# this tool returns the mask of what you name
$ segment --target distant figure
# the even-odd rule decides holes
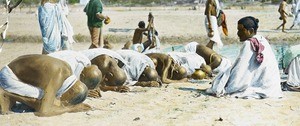
[[[35,110],[35,115],[40,116],[50,116],[59,115],[68,112],[77,112],[90,110],[91,108],[89,105],[82,103],[86,98],[89,89],[95,88],[98,84],[100,79],[98,75],[102,72],[95,66],[90,66],[83,69],[80,76],[80,80],[74,75],[73,71],[69,65],[65,62],[56,58],[51,57],[47,55],[35,54],[27,55],[21,56],[11,62],[0,71],[0,102],[1,114],[7,114],[11,113],[11,108],[15,105],[17,101],[23,103],[27,105]]]
[[[41,2],[41,6],[39,6],[38,11],[38,18],[40,26],[41,34],[42,32],[43,49],[42,53],[44,54],[48,54],[54,52],[62,50],[70,50],[71,48],[71,44],[75,42],[73,38],[73,33],[74,35],[73,29],[67,18],[65,14],[63,14],[61,6],[57,6],[58,2],[55,0],[42,0]]]
[[[259,20],[253,17],[250,16],[239,19],[237,27],[238,31],[237,34],[239,38],[243,45],[237,58],[234,64],[225,71],[218,74],[212,82],[212,86],[205,91],[210,94],[215,95],[219,97],[227,95],[240,98],[255,98],[259,99],[262,98],[278,98],[282,97],[282,93],[280,85],[280,75],[278,66],[277,61],[274,54],[272,49],[268,41],[262,36],[257,34],[258,24]]]
[[[294,20],[292,26],[289,28],[291,29],[296,25],[297,26],[298,25],[299,27],[300,23],[300,1],[298,0],[297,3],[293,4],[292,9],[292,11],[294,15]]]
[[[282,28],[282,32],[286,32],[285,29],[285,25],[287,21],[287,17],[288,13],[286,12],[286,8],[287,4],[286,0],[282,0],[282,1],[279,6],[278,13],[279,11],[280,15],[279,19],[284,21],[283,22],[283,23],[277,27],[277,31],[281,26]]]
[[[217,18],[219,15],[221,8],[218,0],[208,0],[206,1],[205,12],[206,17],[205,20],[205,24],[208,34],[209,39],[210,37],[210,42],[208,44],[209,47],[212,48],[213,48],[214,43],[216,43],[218,47],[222,47],[223,45],[222,40],[221,42],[220,34],[218,28],[218,23]]]
[[[151,23],[150,21],[148,25],[146,29],[145,27],[145,23],[144,21],[140,21],[138,24],[138,28],[135,29],[133,37],[132,44],[130,48],[136,51],[141,52],[142,52],[151,45],[151,40],[149,40],[149,39],[144,42],[143,41],[143,35],[149,36],[147,35],[149,34],[144,32],[151,30],[150,29]]]
[[[103,10],[102,0],[90,0],[86,6],[85,5],[84,12],[86,13],[87,17],[87,23],[90,33],[92,42],[89,48],[103,48],[104,44],[103,31],[103,21],[105,20],[104,24],[108,24],[110,22],[110,18],[109,17],[102,14]]]

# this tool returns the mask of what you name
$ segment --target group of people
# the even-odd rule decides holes
[[[101,91],[106,91],[127,92],[131,90],[128,86],[159,87],[163,84],[169,84],[183,82],[187,82],[189,78],[198,79],[196,74],[200,74],[200,78],[212,79],[211,83],[211,87],[206,90],[206,93],[217,97],[230,96],[241,98],[282,98],[282,93],[279,70],[275,56],[268,41],[262,36],[257,34],[259,21],[256,17],[249,16],[241,18],[237,23],[237,34],[242,45],[238,57],[233,63],[225,57],[213,50],[215,43],[220,49],[223,45],[218,28],[221,26],[225,35],[229,34],[228,33],[225,13],[221,10],[218,0],[207,0],[205,12],[206,17],[205,22],[207,30],[207,35],[210,40],[206,45],[202,45],[197,42],[191,42],[185,45],[183,52],[162,52],[159,47],[158,33],[154,27],[154,16],[150,12],[148,16],[148,27],[142,20],[138,24],[139,28],[135,30],[132,42],[127,42],[121,50],[112,50],[104,48],[102,41],[102,33],[101,29],[104,22],[109,23],[109,17],[102,14],[102,3],[98,0],[90,0],[84,10],[87,14],[92,43],[89,50],[73,51],[67,46],[66,41],[73,40],[69,36],[71,32],[61,32],[66,29],[71,29],[64,13],[58,13],[59,7],[51,1],[42,0],[42,5],[39,9],[40,15],[46,15],[39,18],[42,31],[44,45],[43,54],[35,54],[20,56],[12,61],[0,70],[0,102],[1,114],[6,114],[11,113],[12,106],[16,104],[16,101],[23,103],[34,109],[37,116],[51,116],[61,114],[67,112],[73,112],[86,111],[92,108],[88,105],[83,103],[87,96],[97,98],[101,97]],[[49,27],[59,31],[61,37],[55,38],[59,35],[48,34]],[[55,46],[46,45],[53,41],[58,42]],[[291,63],[290,68],[298,67],[296,63]],[[147,40],[143,41],[143,35],[147,36]],[[63,23],[55,24],[58,20]],[[296,59],[292,62],[300,60]],[[296,73],[292,71],[289,73]],[[200,70],[200,73],[196,69]]]

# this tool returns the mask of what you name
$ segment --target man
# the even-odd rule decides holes
[[[103,78],[99,88],[103,91],[107,91],[126,92],[130,89],[126,86],[124,84],[127,78],[125,73],[123,69],[122,69],[126,63],[126,62],[119,54],[114,51],[103,48],[93,48],[95,49],[90,49],[81,51],[81,53],[87,57],[91,62],[93,64],[97,66],[101,70],[102,74],[102,78]],[[98,97],[97,94],[98,90],[93,90],[95,91],[92,91],[94,95],[89,95],[92,97]]]
[[[189,43],[184,47],[186,52],[188,52],[197,53],[197,54],[205,59],[205,63],[207,64],[202,64],[200,68],[200,70],[201,70],[207,74],[207,75],[211,77],[213,73],[214,74],[218,74],[217,73],[225,71],[227,68],[231,67],[231,61],[228,59],[220,55],[211,48],[210,47],[199,44],[196,42],[192,42],[190,43]]]
[[[179,64],[174,60],[173,60],[171,56],[166,54],[160,53],[148,53],[150,54],[145,54],[152,60],[155,65],[155,68],[158,74],[161,78],[162,82],[166,84],[172,83],[176,83],[183,82],[187,81],[187,73],[186,69]]]
[[[64,14],[62,14],[62,10],[61,6],[59,6],[56,0],[42,0],[41,2],[41,6],[39,6],[38,11],[38,18],[42,35],[43,47],[42,55],[43,54],[47,54],[58,51],[63,50],[67,50],[71,49],[71,44],[75,42],[73,38],[73,29],[69,22]]]
[[[52,57],[57,58],[64,61],[68,63],[72,70],[74,75],[79,79],[82,74],[81,74],[83,70],[87,67],[91,66],[91,61],[86,56],[81,53],[70,50],[63,50],[65,51],[60,51],[49,54],[48,55]],[[101,70],[101,74],[99,74],[99,78],[101,78],[100,82],[99,83],[102,81],[103,74]],[[89,97],[90,95],[90,94],[94,94],[94,90],[90,90],[89,93]],[[101,97],[100,91],[97,91],[98,95],[97,96]],[[98,88],[94,89],[97,90],[97,89]]]
[[[277,31],[281,26],[282,28],[282,32],[286,32],[285,29],[285,25],[287,21],[287,17],[288,13],[286,12],[286,8],[287,4],[286,0],[282,0],[282,1],[279,6],[278,13],[279,11],[280,15],[279,19],[284,21],[283,22],[283,23],[277,27]]]
[[[269,43],[263,36],[257,35],[258,24],[259,20],[253,17],[249,16],[243,18],[238,21],[238,32],[237,34],[240,40],[243,44],[238,57],[232,67],[231,67],[224,72],[218,74],[212,82],[212,86],[206,90],[207,93],[215,95],[219,97],[226,95],[230,95],[234,97],[243,98],[278,98],[282,97],[282,93],[280,85],[280,77],[278,65],[275,56]]]
[[[95,66],[91,66],[84,69],[82,73],[85,76],[80,76],[80,81],[73,73],[71,67],[65,62],[56,58],[45,55],[32,54],[34,55],[27,55],[21,56],[14,60],[6,66],[0,71],[0,102],[1,114],[7,114],[11,113],[11,108],[17,101],[25,104],[32,108],[37,112],[33,113],[38,116],[52,116],[62,114],[68,112],[77,112],[90,110],[91,108],[89,105],[81,103],[86,99],[88,89],[96,88],[100,80],[98,75],[102,73]],[[81,82],[82,79],[84,83]]]
[[[299,93],[300,89],[300,54],[298,54],[290,63],[287,69],[288,78],[287,81],[282,83],[282,90],[287,91],[298,91]]]
[[[101,48],[104,46],[103,33],[103,20],[108,21],[110,21],[110,19],[109,17],[102,14],[103,8],[102,1],[100,0],[90,0],[86,6],[85,5],[84,12],[86,13],[88,20],[87,18],[87,23],[90,33],[92,42],[89,48]],[[109,22],[105,23],[108,24]]]
[[[151,46],[153,39],[150,32],[149,32],[152,28],[153,31],[153,22],[154,16],[153,18],[152,14],[149,14],[148,19],[148,25],[146,29],[145,27],[145,23],[144,21],[140,21],[138,24],[139,27],[135,29],[135,31],[133,37],[131,49],[139,52],[144,52],[147,48]],[[147,41],[143,42],[143,35],[146,35],[148,39]],[[148,33],[148,34],[144,32],[148,31]],[[129,45],[127,42],[125,45]]]
[[[161,80],[160,80],[154,65],[150,58],[144,54],[131,50],[119,50],[116,52],[122,56],[122,57],[127,63],[123,68],[127,76],[127,80],[126,84],[130,85],[148,87],[156,87],[161,86]]]
[[[218,29],[217,18],[219,15],[220,9],[219,1],[217,0],[207,0],[206,3],[205,13],[206,17],[205,20],[205,24],[208,34],[208,38],[209,36],[210,40],[208,44],[208,47],[213,48],[215,42],[220,49],[223,45],[222,40],[221,42],[220,34]]]

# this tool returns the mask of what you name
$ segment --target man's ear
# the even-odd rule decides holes
[[[249,36],[251,36],[251,37],[255,35],[255,32],[253,28],[252,28],[248,30]]]

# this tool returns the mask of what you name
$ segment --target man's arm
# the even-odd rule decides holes
[[[206,11],[205,9],[207,19],[208,21],[208,29],[212,31],[213,31],[211,26],[210,15],[211,17],[211,12],[213,8],[213,1],[211,0],[207,0],[206,5]]]

